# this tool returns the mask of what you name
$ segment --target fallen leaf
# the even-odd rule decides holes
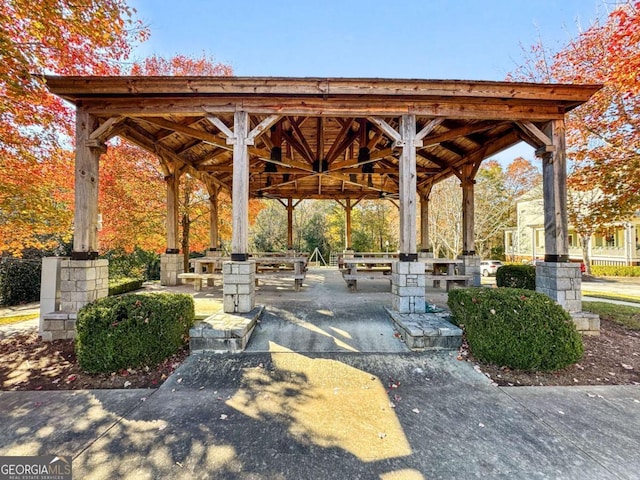
[[[131,384],[131,382],[129,381],[125,381],[124,384],[124,388],[126,388],[130,386]]]
[[[379,434],[378,432],[378,436],[380,439],[384,439],[387,435],[386,433],[380,432]]]
[[[158,429],[159,431],[160,429],[160,431],[165,429],[167,425],[165,424],[163,424],[159,426]]]
[[[182,383],[182,378],[179,378],[175,381],[179,384]]]
[[[479,423],[478,426],[482,428],[486,427],[485,426],[483,423]]]
[[[220,420],[226,420],[228,419],[228,415],[224,414],[221,414],[220,416]]]
[[[77,379],[77,375],[73,374],[72,374],[67,377],[67,383],[75,381]]]
[[[626,364],[622,363],[621,365],[624,369],[628,370],[632,370],[633,368],[633,366]]]
[[[421,413],[419,412],[421,411],[417,408],[413,408],[415,409],[412,409],[412,413],[413,412],[417,414]]]
[[[558,413],[562,415],[566,414],[563,412],[564,411],[558,410]]]

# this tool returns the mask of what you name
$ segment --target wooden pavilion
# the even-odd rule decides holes
[[[186,171],[206,184],[211,200],[211,248],[217,247],[217,194],[222,190],[231,193],[233,213],[232,254],[233,273],[225,271],[225,283],[248,271],[248,198],[277,198],[287,207],[290,218],[299,199],[335,199],[349,212],[360,199],[396,199],[400,210],[399,264],[418,261],[418,247],[429,249],[427,216],[431,186],[451,176],[457,176],[463,189],[463,259],[469,272],[479,265],[474,246],[474,178],[483,160],[523,140],[534,147],[543,164],[545,216],[545,270],[539,287],[572,311],[581,308],[564,300],[577,300],[559,287],[568,263],[564,114],[588,100],[601,86],[472,81],[342,78],[212,77],[45,77],[50,91],[76,105],[77,111],[74,245],[71,261],[77,267],[96,268],[97,246],[99,159],[107,140],[117,135],[158,156],[167,184],[167,248],[163,260],[163,282],[173,282],[182,262],[178,247],[177,195],[179,178]],[[225,303],[225,311],[244,311],[253,305],[253,285],[248,296]],[[74,308],[103,294],[98,291],[86,294]],[[417,208],[421,208],[421,229],[418,243]],[[421,302],[406,302],[419,310]]]

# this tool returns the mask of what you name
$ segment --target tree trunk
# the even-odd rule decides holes
[[[585,266],[585,274],[591,275],[591,248],[590,241],[591,235],[581,235],[580,237],[583,255],[583,259]]]

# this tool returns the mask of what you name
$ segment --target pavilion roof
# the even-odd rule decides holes
[[[46,82],[51,92],[85,109],[97,118],[100,125],[91,138],[99,143],[118,135],[161,157],[163,165],[180,165],[207,183],[231,190],[233,146],[226,140],[233,127],[234,112],[242,110],[249,113],[252,128],[258,127],[254,145],[250,147],[250,195],[254,197],[293,198],[394,198],[398,192],[398,158],[401,148],[393,130],[398,131],[400,116],[407,114],[416,114],[417,130],[428,131],[417,150],[417,189],[424,189],[452,175],[460,176],[463,165],[473,164],[476,169],[483,160],[521,141],[525,141],[536,148],[544,147],[544,127],[549,120],[562,118],[565,113],[587,101],[602,86],[481,81],[350,78],[226,77],[69,77],[46,76]]]

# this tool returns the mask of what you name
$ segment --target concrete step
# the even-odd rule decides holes
[[[385,307],[397,330],[408,347],[413,351],[436,350],[450,349],[453,350],[458,349],[462,343],[462,330],[446,320],[448,313],[417,313],[405,314],[397,312]]]
[[[196,323],[190,330],[190,353],[210,352],[217,353],[239,353],[245,349],[256,325],[264,311],[264,306],[257,306],[248,313],[230,313],[218,312]]]

